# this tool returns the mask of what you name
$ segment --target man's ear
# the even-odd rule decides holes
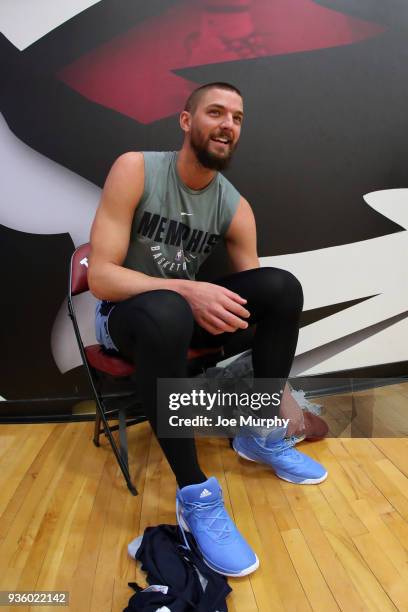
[[[180,116],[179,120],[181,129],[186,133],[190,131],[191,127],[191,113],[187,111],[183,110],[180,115]]]

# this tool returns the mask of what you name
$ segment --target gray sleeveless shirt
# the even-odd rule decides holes
[[[199,268],[219,240],[225,234],[236,211],[240,197],[239,193],[223,175],[217,173],[209,185],[201,190],[193,190],[186,186],[179,177],[176,169],[177,152],[144,152],[145,183],[142,197],[136,209],[132,225],[129,248],[123,266],[156,277],[194,279]]]
[[[201,190],[190,189],[181,181],[176,168],[177,152],[144,152],[144,192],[134,214],[128,250],[123,266],[130,269],[156,277],[194,280],[197,272],[216,244],[225,234],[238,207],[240,194],[222,174],[217,173],[209,185]],[[109,335],[108,322],[110,312],[114,303],[103,301],[97,303],[96,314],[96,334],[98,342],[107,348],[117,349]]]

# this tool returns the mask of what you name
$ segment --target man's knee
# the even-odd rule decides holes
[[[139,294],[140,299],[137,304],[137,309],[138,313],[142,313],[142,318],[147,331],[153,336],[156,336],[157,330],[162,340],[168,337],[171,339],[185,337],[189,339],[192,333],[194,319],[191,307],[185,298],[175,291],[160,289],[143,294]]]
[[[285,309],[298,312],[302,310],[303,306],[303,291],[301,283],[291,272],[276,268],[269,267],[259,268],[260,277],[264,293],[269,296],[271,300],[271,304],[275,306],[282,305]]]

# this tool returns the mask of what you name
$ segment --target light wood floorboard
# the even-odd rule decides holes
[[[226,507],[260,558],[260,569],[249,577],[229,580],[233,590],[228,599],[229,610],[238,612],[305,611],[408,611],[408,441],[402,437],[390,437],[408,429],[408,383],[359,394],[362,405],[368,396],[371,416],[366,405],[353,433],[369,425],[384,437],[351,437],[348,415],[351,397],[344,396],[322,399],[331,428],[343,428],[343,436],[312,443],[303,443],[298,448],[323,463],[330,473],[326,482],[316,486],[298,486],[279,480],[264,466],[239,459],[223,439],[198,439],[199,456],[204,471],[218,478],[223,488]],[[70,611],[123,611],[132,592],[126,584],[133,580],[144,586],[146,576],[127,554],[127,544],[148,526],[175,522],[175,480],[147,423],[129,428],[130,468],[140,494],[135,498],[128,492],[106,439],[98,450],[92,443],[93,423],[70,423],[34,425],[0,425],[0,590],[64,590],[70,592]]]

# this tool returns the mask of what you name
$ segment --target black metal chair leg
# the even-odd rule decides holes
[[[128,446],[127,442],[126,419],[126,411],[122,408],[118,409],[119,433],[119,441],[120,453],[125,464],[129,468],[128,461]]]
[[[120,468],[125,479],[129,490],[135,497],[138,493],[136,488],[133,484],[130,477],[128,466],[124,461],[122,456],[118,449],[118,448],[111,432],[109,424],[105,415],[103,407],[98,397],[96,395],[96,405],[100,415],[100,418],[102,422],[105,435],[107,436]]]
[[[96,411],[95,417],[94,434],[93,441],[95,446],[98,447],[100,446],[100,427],[101,421],[98,409]]]
[[[125,465],[126,465],[128,474],[130,474],[129,470],[128,455],[127,430],[126,412],[126,408],[119,408],[118,412],[119,426],[119,434],[120,450],[120,454]],[[131,481],[129,475],[129,480],[127,483],[129,489],[133,495],[137,495],[137,490]]]

